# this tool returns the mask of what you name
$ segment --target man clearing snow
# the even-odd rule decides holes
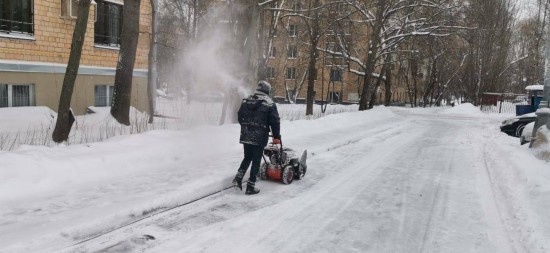
[[[270,128],[273,135],[273,143],[280,144],[280,119],[276,105],[271,98],[271,85],[265,81],[260,81],[254,94],[243,100],[240,108],[238,112],[238,121],[241,126],[240,142],[244,147],[244,158],[233,181],[233,186],[242,191],[242,180],[251,162],[252,165],[248,181],[245,194],[249,195],[259,193],[259,189],[255,188],[255,184],[261,161],[263,149],[267,144],[269,136]]]

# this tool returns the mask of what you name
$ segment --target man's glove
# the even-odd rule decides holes
[[[274,144],[281,144],[281,143],[280,139],[276,139],[274,138],[272,142]]]

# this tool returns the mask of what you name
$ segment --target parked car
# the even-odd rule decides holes
[[[536,117],[535,113],[529,113],[522,115],[518,116],[503,121],[500,127],[501,131],[511,136],[518,137],[520,137],[526,125],[530,123],[535,121]]]
[[[527,103],[528,101],[528,96],[524,95],[518,95],[520,96],[516,96],[513,101],[513,103]]]
[[[523,145],[527,143],[531,142],[532,138],[532,134],[535,122],[532,122],[524,126],[522,133],[520,137],[520,144]]]

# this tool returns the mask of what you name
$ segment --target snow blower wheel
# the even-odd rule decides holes
[[[294,171],[292,166],[290,165],[286,165],[288,166],[285,166],[282,172],[282,182],[285,184],[290,184],[293,182],[294,176]]]
[[[267,171],[268,165],[266,163],[262,163],[259,171],[259,176],[261,180],[266,180],[268,179],[267,175]]]

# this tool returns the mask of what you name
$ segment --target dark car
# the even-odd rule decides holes
[[[505,120],[500,127],[501,131],[511,136],[518,137],[520,137],[526,125],[530,123],[535,121],[536,117],[535,113],[529,113]]]

